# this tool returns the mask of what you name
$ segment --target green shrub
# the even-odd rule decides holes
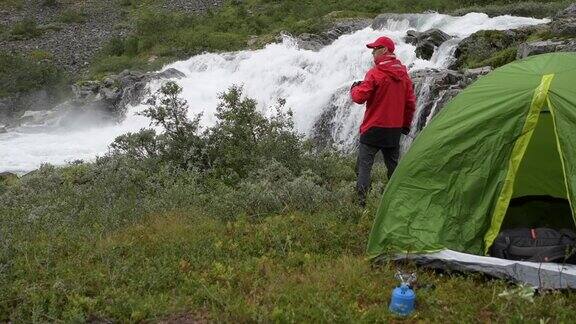
[[[129,70],[146,70],[159,66],[155,65],[149,65],[149,62],[141,58],[122,55],[123,56],[113,56],[107,57],[103,60],[97,60],[91,67],[91,71],[95,78],[105,75],[109,73],[118,73],[128,69]]]
[[[139,39],[136,37],[128,37],[126,38],[114,37],[104,46],[102,51],[105,55],[114,56],[122,56],[124,55],[130,57],[134,57],[138,54],[139,50]]]
[[[4,0],[0,2],[0,8],[14,8],[18,10],[22,8],[23,4],[23,0]]]
[[[43,6],[52,7],[57,6],[58,4],[58,0],[43,0],[42,3]]]
[[[37,51],[32,53],[32,58],[16,55],[0,53],[0,97],[23,92],[45,88],[52,89],[60,89],[64,88],[67,79],[63,71],[57,68],[50,60],[51,55],[49,53]]]
[[[168,163],[172,163],[185,169],[197,167],[203,167],[203,153],[205,144],[199,134],[199,127],[200,115],[191,120],[187,116],[188,106],[185,100],[179,98],[182,88],[173,82],[168,82],[152,97],[150,106],[140,114],[150,118],[152,125],[162,127],[165,132],[158,134],[152,129],[143,129],[137,133],[123,135],[117,138],[111,145],[113,154],[126,154],[138,160],[149,159],[156,159]]]
[[[213,196],[215,200],[208,200],[208,206],[223,218],[234,219],[240,214],[244,214],[254,217],[260,217],[297,211],[314,213],[324,208],[331,208],[347,204],[351,201],[345,198],[347,194],[343,191],[334,191],[323,185],[323,180],[311,170],[306,170],[297,176],[283,165],[275,160],[271,160],[264,166],[250,174],[238,184],[237,189],[230,188],[221,188],[222,194]]]
[[[487,14],[490,16],[507,15],[542,18],[554,16],[558,11],[567,7],[571,1],[543,2],[533,2],[530,1],[526,2],[522,2],[499,4],[492,4],[481,6],[466,7],[452,11],[451,14],[456,15],[463,15],[472,12],[482,12]]]
[[[42,34],[41,30],[39,29],[35,20],[31,18],[26,18],[19,21],[11,28],[10,35],[11,39],[16,40],[21,40],[34,38]]]
[[[130,7],[134,9],[138,7],[138,6],[141,2],[141,0],[118,0],[119,5],[125,7]]]
[[[82,23],[86,22],[87,15],[85,13],[71,9],[66,9],[68,10],[63,11],[60,16],[59,19],[62,23]]]
[[[220,103],[217,108],[216,116],[218,120],[215,126],[207,131],[207,157],[214,169],[216,175],[223,178],[228,183],[233,183],[238,179],[243,178],[268,160],[276,160],[295,172],[299,172],[302,153],[302,142],[300,136],[294,132],[291,110],[285,111],[283,101],[279,102],[276,108],[276,114],[271,117],[267,118],[258,111],[256,103],[253,99],[242,98],[242,89],[233,85],[227,92],[220,95]]]

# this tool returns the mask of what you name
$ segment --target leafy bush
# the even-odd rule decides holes
[[[37,23],[34,19],[30,18],[25,18],[17,22],[12,28],[10,32],[10,38],[14,40],[21,40],[34,38],[42,34],[42,31],[38,28]]]
[[[133,134],[128,134],[118,137],[111,146],[113,154],[128,155],[137,160],[151,159],[180,166],[185,169],[194,168],[209,172],[212,176],[232,185],[237,183],[249,174],[273,160],[281,163],[294,172],[299,172],[302,166],[303,144],[301,137],[294,132],[291,111],[284,112],[284,102],[280,101],[273,116],[267,117],[257,110],[256,102],[248,98],[242,98],[242,89],[234,86],[220,96],[221,101],[217,108],[216,116],[218,120],[215,126],[207,129],[201,135],[199,131],[200,115],[190,120],[187,115],[188,107],[186,102],[178,97],[183,88],[172,82],[165,83],[150,102],[150,106],[141,114],[151,118],[151,124],[163,128],[163,133],[158,134],[152,129],[145,129]]]
[[[167,82],[150,101],[151,105],[141,114],[151,119],[151,125],[163,127],[164,132],[157,135],[154,129],[144,129],[136,133],[123,135],[117,138],[111,145],[114,154],[124,154],[139,160],[148,159],[153,159],[167,163],[172,163],[184,168],[202,167],[203,157],[205,144],[199,134],[199,123],[201,115],[192,120],[188,119],[187,114],[188,107],[186,101],[177,97],[183,89],[174,82]]]
[[[58,5],[58,0],[43,0],[42,5],[48,7],[53,7]]]
[[[50,55],[44,52],[33,52],[31,58],[18,55],[0,53],[0,97],[6,96],[17,93],[46,88],[54,90],[63,89],[66,82],[66,77],[63,71],[57,68],[50,60]]]
[[[18,10],[22,9],[23,4],[23,0],[4,0],[0,2],[0,8],[13,8]]]
[[[349,204],[351,200],[349,196],[352,192],[353,186],[346,186],[347,190],[335,190],[326,186],[323,180],[311,170],[306,170],[297,176],[291,171],[279,162],[272,160],[268,164],[250,174],[238,184],[236,189],[229,187],[219,187],[221,194],[213,195],[214,199],[207,202],[216,213],[225,219],[234,219],[239,215],[244,214],[254,217],[260,217],[275,214],[283,214],[298,211],[312,213],[317,212],[322,209],[330,209]]]
[[[475,6],[458,9],[451,12],[454,15],[463,15],[472,12],[482,12],[491,16],[506,15],[504,14],[519,16],[542,18],[554,16],[558,11],[567,7],[571,1],[543,2],[533,2],[529,1],[527,2],[508,3],[500,4],[490,4],[482,6]]]
[[[60,14],[59,20],[64,23],[82,23],[86,22],[86,14],[72,9],[67,9]]]
[[[221,101],[217,108],[216,116],[219,120],[215,126],[207,131],[207,157],[217,176],[225,178],[228,183],[233,183],[236,179],[245,177],[248,173],[265,164],[267,160],[275,160],[281,163],[293,171],[299,171],[302,152],[301,138],[294,131],[291,111],[284,112],[284,102],[280,101],[276,108],[276,114],[268,118],[264,117],[257,109],[256,102],[248,98],[242,98],[242,89],[238,87],[231,87],[228,92],[220,95]]]

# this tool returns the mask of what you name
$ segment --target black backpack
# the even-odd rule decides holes
[[[568,229],[556,230],[549,228],[536,228],[532,229],[526,228],[510,229],[502,231],[495,240],[490,250],[490,256],[512,260],[539,262],[576,263],[576,233]]]

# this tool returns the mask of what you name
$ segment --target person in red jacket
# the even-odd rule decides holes
[[[394,55],[395,46],[393,41],[387,37],[381,37],[372,43],[366,45],[372,52],[375,65],[367,72],[363,81],[354,82],[351,88],[351,99],[358,104],[367,103],[363,121],[360,127],[360,145],[356,169],[357,175],[357,189],[360,205],[365,206],[366,195],[369,189],[371,171],[377,151],[382,151],[389,179],[398,164],[401,133],[408,135],[415,108],[415,99],[413,85],[406,68]]]

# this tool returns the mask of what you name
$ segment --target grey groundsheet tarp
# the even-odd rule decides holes
[[[462,253],[450,250],[443,250],[439,252],[426,254],[405,254],[397,256],[396,260],[408,259],[413,261],[417,264],[438,269],[451,269],[449,270],[480,272],[496,277],[520,283],[524,283],[539,289],[576,289],[576,265],[568,264],[527,262],[508,260],[490,257]]]

